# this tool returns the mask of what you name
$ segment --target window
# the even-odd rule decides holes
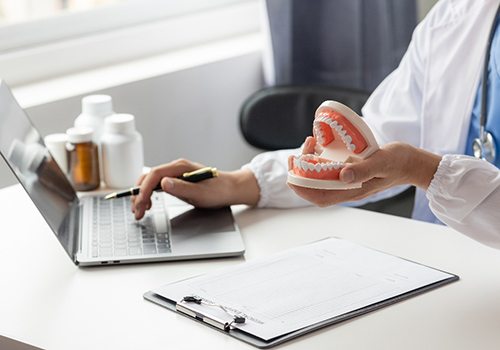
[[[104,5],[110,5],[125,1],[123,0],[0,0],[0,25],[7,25],[19,22],[24,22],[41,18],[55,16],[64,13],[94,9]]]
[[[258,0],[61,0],[0,0],[0,77],[6,80],[12,85],[16,85],[132,59],[212,40],[258,30],[259,25]]]

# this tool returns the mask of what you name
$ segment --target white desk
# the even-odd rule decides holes
[[[144,300],[141,296],[145,291],[171,281],[210,271],[309,242],[332,234],[459,275],[461,280],[452,284],[338,325],[325,328],[278,347],[290,349],[500,349],[500,252],[483,246],[447,228],[361,210],[336,207],[325,209],[312,208],[291,210],[248,210],[242,207],[235,208],[236,219],[241,228],[247,249],[245,257],[122,266],[79,268],[72,263],[21,187],[15,186],[0,190],[0,334],[49,350],[68,349],[254,349],[248,345]]]

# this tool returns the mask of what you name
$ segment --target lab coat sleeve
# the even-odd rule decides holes
[[[444,223],[462,233],[484,244],[500,249],[500,170],[490,163],[468,156],[458,155],[444,155],[426,193],[432,212]]]
[[[296,155],[301,153],[301,149],[289,149],[262,153],[254,157],[250,162],[241,168],[252,170],[260,188],[260,198],[257,207],[263,207],[288,208],[309,206],[313,205],[299,196],[287,186],[288,163],[287,160],[290,155]]]

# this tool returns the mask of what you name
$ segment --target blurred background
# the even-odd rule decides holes
[[[240,107],[251,94],[265,86],[304,84],[354,87],[369,93],[399,62],[417,24],[434,5],[434,0],[239,0],[0,0],[0,78],[7,82],[17,99],[43,135],[65,131],[81,111],[81,98],[89,94],[104,93],[113,96],[115,111],[136,115],[137,126],[144,138],[146,165],[153,165],[184,157],[229,170],[239,167],[264,150],[250,144],[242,137],[239,121]],[[4,163],[0,162],[0,188],[17,183]]]

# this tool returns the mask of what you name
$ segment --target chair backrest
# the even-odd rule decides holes
[[[279,86],[275,87],[265,88],[254,93],[244,102],[240,111],[240,129],[246,141],[251,145],[264,150],[275,150],[299,147],[307,136],[312,135],[312,124],[316,108],[325,100],[335,100],[347,105],[359,114],[369,95],[367,92],[354,90],[320,86]]]

